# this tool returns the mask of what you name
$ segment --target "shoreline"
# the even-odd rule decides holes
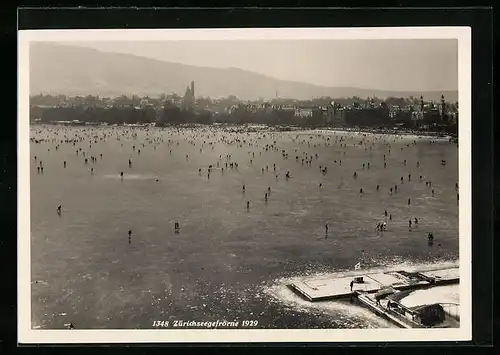
[[[376,134],[391,135],[408,136],[427,137],[438,137],[452,139],[450,138],[455,138],[453,134],[449,133],[441,132],[428,131],[410,130],[404,130],[382,129],[352,128],[335,128],[327,127],[325,128],[319,128],[316,130],[335,131],[343,132],[362,133]]]
[[[107,125],[100,123],[87,123],[76,125],[75,124],[51,122],[45,123],[30,123],[30,126],[36,126],[40,125],[55,126],[89,127],[127,127],[144,128],[148,127],[167,128],[171,127],[180,128],[217,127],[243,127],[255,132],[262,130],[268,130],[284,132],[303,131],[316,131],[358,133],[404,136],[413,136],[425,138],[437,138],[458,139],[457,135],[452,133],[431,131],[409,130],[398,130],[387,128],[388,129],[365,128],[333,127],[329,126],[312,128],[314,127],[286,126],[251,124],[238,124],[216,123],[211,125],[191,124],[164,126],[138,125]]]

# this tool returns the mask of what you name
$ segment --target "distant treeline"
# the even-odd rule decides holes
[[[77,121],[95,123],[101,122],[111,124],[134,124],[138,123],[139,124],[155,122],[157,118],[156,110],[150,108],[138,109],[133,109],[111,108],[107,109],[101,108],[65,108],[61,107],[49,108],[43,108],[33,107],[31,110],[31,118],[34,119],[39,118],[42,122],[69,121]]]
[[[307,120],[296,116],[291,112],[281,111],[277,110],[266,112],[237,112],[230,114],[219,114],[214,116],[211,111],[206,111],[194,112],[182,110],[178,107],[165,107],[163,111],[158,112],[151,108],[120,108],[116,107],[110,108],[88,108],[76,107],[66,108],[62,107],[44,108],[35,106],[30,108],[30,117],[32,122],[38,119],[44,123],[67,121],[76,121],[92,123],[123,124],[139,124],[154,123],[159,126],[191,123],[204,124],[211,124],[215,122],[222,123],[242,124],[246,123],[276,125],[319,125],[323,124],[322,120],[318,115]]]
[[[166,98],[177,100],[182,98],[176,94],[169,94],[168,97],[164,94],[160,94],[156,97],[131,95],[132,96],[123,95],[111,98],[91,95],[83,96],[49,95],[30,95],[30,104],[42,106],[55,106],[64,103],[77,106],[81,105],[85,106],[114,105],[129,105],[136,106],[140,105],[143,100],[147,101],[150,106],[158,107],[164,104]],[[415,96],[405,97],[395,97],[379,98],[377,97],[365,98],[354,96],[352,97],[333,98],[331,97],[319,97],[308,100],[296,100],[289,98],[277,98],[270,101],[274,104],[303,106],[322,106],[330,104],[332,101],[343,106],[347,106],[355,104],[363,104],[372,101],[376,106],[383,102],[388,106],[398,106],[400,107],[420,104],[420,98]],[[196,101],[199,107],[211,107],[216,101],[228,106],[242,102],[235,96],[232,95],[226,98],[214,99],[207,97],[196,97]],[[457,102],[447,102],[451,108],[457,108]],[[261,103],[261,100],[257,100],[253,103]]]
[[[303,119],[294,115],[292,111],[274,110],[251,112],[243,110],[238,110],[231,113],[220,113],[216,115],[209,111],[202,111],[196,112],[184,111],[175,106],[166,106],[156,124],[160,126],[171,124],[200,123],[199,124],[223,123],[236,124],[256,124],[279,125],[319,125],[324,124],[321,116],[315,116],[308,120]]]
[[[176,106],[166,106],[163,111],[158,117],[156,123],[158,126],[162,126],[170,124],[183,124],[188,123],[209,124],[213,124],[213,116],[210,111],[192,112],[193,111],[182,110]]]
[[[296,116],[293,111],[276,109],[253,112],[242,110],[237,110],[233,112],[214,115],[208,110],[195,112],[183,110],[176,106],[167,106],[162,110],[156,110],[152,108],[90,108],[76,107],[68,108],[60,107],[44,108],[35,106],[30,108],[30,117],[32,122],[38,119],[45,124],[58,121],[77,121],[89,123],[126,124],[143,124],[154,123],[158,126],[185,124],[193,123],[200,124],[225,123],[230,124],[255,124],[278,125],[310,127],[317,127],[333,125],[337,126],[385,129],[391,129],[398,123],[402,129],[428,131],[426,130],[440,131],[454,134],[458,133],[458,125],[448,121],[448,116],[442,117],[436,112],[432,111],[425,114],[423,119],[418,125],[412,121],[410,113],[401,113],[392,118],[389,117],[387,108],[381,107],[370,109],[344,111],[341,119],[332,124],[328,122],[327,118],[318,111],[314,111],[312,117],[305,118]]]

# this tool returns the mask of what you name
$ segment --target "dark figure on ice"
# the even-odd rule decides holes
[[[268,193],[265,193],[265,202],[269,201],[268,200]]]
[[[246,206],[247,207],[247,211],[250,207],[250,203],[248,200]]]
[[[130,158],[128,162],[129,168],[131,168],[132,164],[131,160]]]
[[[40,167],[37,167],[37,171],[39,175],[40,173]]]
[[[378,192],[380,187],[380,186],[377,184],[376,189]]]
[[[131,238],[132,232],[131,228],[128,232],[128,243],[131,244]]]
[[[384,212],[384,216],[387,217],[388,215],[388,213],[386,209]]]
[[[178,222],[175,222],[174,225],[174,230],[176,234],[178,234],[180,230],[180,226]]]
[[[245,186],[245,185],[243,185],[242,190],[244,193],[246,189]]]
[[[432,195],[434,198],[435,193],[434,189],[432,189]]]
[[[352,293],[354,283],[351,279],[350,286],[350,290]]]
[[[411,218],[408,223],[409,225],[410,230],[412,226],[412,223]]]
[[[63,167],[66,168],[66,161],[63,162]]]
[[[57,213],[60,217],[61,213],[62,207],[60,204],[57,208]]]
[[[388,163],[384,162],[384,168],[386,168],[387,164]]]
[[[408,205],[412,204],[411,203],[411,199],[409,197],[408,199]]]

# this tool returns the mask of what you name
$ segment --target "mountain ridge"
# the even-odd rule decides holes
[[[140,95],[156,96],[162,93],[175,92],[181,96],[191,81],[195,81],[195,96],[225,97],[233,95],[243,100],[251,100],[260,98],[267,99],[275,98],[278,91],[279,97],[305,100],[317,97],[328,97],[337,98],[357,96],[362,98],[375,96],[385,98],[390,96],[405,97],[423,95],[425,100],[439,100],[442,94],[449,101],[458,101],[458,90],[434,91],[399,91],[346,87],[330,87],[295,81],[280,80],[266,75],[234,67],[226,68],[203,67],[163,61],[131,54],[104,52],[96,49],[48,43],[32,43],[30,47],[30,94],[101,95],[99,96]]]

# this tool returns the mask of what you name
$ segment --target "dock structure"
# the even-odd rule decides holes
[[[398,304],[400,312],[393,311],[387,306],[389,301],[383,303],[376,300],[372,295],[359,293],[357,299],[363,304],[368,307],[371,311],[380,316],[384,317],[388,319],[400,327],[409,329],[412,328],[425,328],[421,324],[415,321],[413,312],[408,308]]]
[[[455,328],[460,326],[460,320],[459,315],[450,313],[449,307],[459,307],[459,304],[442,303],[426,304],[413,307],[408,307],[400,303],[398,299],[398,293],[406,293],[403,291],[397,291],[386,298],[378,299],[376,294],[358,293],[357,298],[359,301],[374,313],[391,321],[398,326],[402,328],[446,328],[451,327]]]
[[[398,291],[422,288],[430,286],[435,286],[455,283],[459,282],[459,267],[453,267],[444,269],[422,272],[390,271],[392,272],[366,274],[357,276],[350,276],[335,278],[325,276],[321,277],[312,277],[293,282],[289,286],[292,290],[301,295],[308,300],[312,302],[330,300],[349,297],[358,295],[358,292],[375,293],[388,286]],[[355,278],[359,278],[363,282],[354,282],[351,291],[350,284]]]
[[[321,278],[313,278],[295,282],[289,285],[293,290],[300,294],[308,300],[312,302],[319,301],[329,300],[348,297],[355,294],[356,291],[371,292],[377,292],[381,287],[374,279],[364,279],[364,283],[357,283],[353,284],[353,288],[351,292],[350,287],[350,283],[353,277],[345,277],[334,279],[327,277]]]
[[[435,285],[441,285],[457,283],[459,282],[460,275],[459,272],[459,268],[450,268],[446,269],[442,269],[417,273],[424,277],[432,279]]]
[[[431,323],[438,319],[442,326],[459,323],[459,316],[450,316],[450,312],[442,308],[450,305],[438,304],[423,305],[416,307],[408,307],[400,303],[400,299],[415,290],[459,283],[459,267],[450,267],[429,271],[415,272],[395,271],[334,278],[325,276],[305,278],[288,285],[291,289],[303,297],[312,302],[331,300],[348,297],[356,297],[358,301],[376,314],[386,318],[402,328],[423,328],[432,327]]]

